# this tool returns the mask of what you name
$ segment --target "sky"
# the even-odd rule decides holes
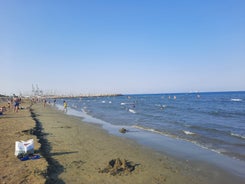
[[[59,94],[110,94],[114,93],[127,94],[158,93],[205,91],[245,91],[245,0],[239,0],[108,0],[0,0],[0,94],[6,94],[31,93],[32,85],[37,86],[46,93]]]

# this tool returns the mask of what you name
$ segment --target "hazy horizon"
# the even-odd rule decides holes
[[[19,96],[20,95],[25,97],[30,96],[44,96],[42,97],[49,96],[63,96],[70,97],[75,96],[73,97],[80,96],[100,96],[123,95],[159,95],[157,94],[161,95],[161,94],[165,95],[186,94],[196,94],[213,93],[238,93],[245,92],[245,90],[238,91],[234,91],[230,90],[232,91],[192,91],[174,92],[164,92],[146,93],[53,93],[45,92],[44,90],[43,94],[39,95],[34,95],[34,93],[30,91],[28,92],[24,92],[24,93],[20,91],[20,93],[0,93],[0,95],[9,96],[15,95]]]

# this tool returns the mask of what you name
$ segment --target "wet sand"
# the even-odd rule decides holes
[[[209,170],[205,163],[189,163],[177,160],[139,145],[133,141],[123,137],[117,137],[109,134],[100,128],[102,127],[93,124],[83,123],[81,119],[77,117],[67,115],[48,105],[44,108],[42,104],[33,104],[30,109],[21,110],[17,113],[9,112],[0,117],[0,129],[2,133],[0,138],[1,142],[1,165],[0,169],[2,170],[0,179],[1,183],[22,183],[17,181],[23,180],[23,183],[56,183],[99,184],[103,183],[108,184],[125,184],[139,184],[150,183],[154,184],[161,183],[186,183],[190,184],[215,183],[242,183],[242,180],[232,178],[226,173],[215,168]],[[44,157],[40,159],[22,162],[17,159],[14,155],[14,142],[17,140],[24,140],[35,137],[35,148]],[[119,158],[128,162],[125,162],[134,169],[124,172],[122,167],[116,172],[105,172],[110,161]],[[32,128],[38,130],[35,135],[27,135],[20,132]],[[38,139],[41,144],[37,144]]]

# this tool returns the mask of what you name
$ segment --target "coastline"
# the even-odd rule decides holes
[[[75,109],[71,107],[66,114],[76,116],[82,118],[84,122],[91,124],[97,124],[101,126],[107,133],[120,137],[128,138],[135,141],[141,145],[152,149],[174,158],[178,160],[182,160],[190,162],[197,162],[208,163],[219,169],[224,170],[228,173],[236,177],[240,177],[244,179],[245,174],[244,170],[245,166],[245,162],[242,160],[222,154],[222,153],[214,149],[210,149],[194,141],[190,141],[186,139],[177,138],[168,134],[163,133],[152,129],[145,129],[137,126],[123,125],[116,125],[100,119],[98,119],[88,114],[82,110],[82,112]],[[123,134],[118,131],[122,128],[126,128],[127,133]],[[55,106],[60,110],[64,108],[60,105]]]
[[[43,127],[43,131],[47,134],[47,138],[50,143],[51,149],[49,155],[56,161],[56,165],[62,165],[61,169],[52,170],[52,175],[48,174],[49,178],[46,183],[58,182],[59,183],[139,183],[181,183],[183,180],[186,183],[192,183],[189,181],[197,181],[198,178],[188,176],[178,168],[176,166],[168,157],[155,154],[151,150],[143,148],[132,141],[123,138],[119,138],[108,134],[98,126],[85,123],[82,123],[81,119],[73,116],[69,116],[51,107],[46,107],[45,109],[39,104],[32,106],[33,111],[36,113],[36,117]],[[119,158],[128,160],[135,166],[135,170],[129,174],[113,176],[107,173],[100,173],[99,170],[107,166],[109,160]]]
[[[37,161],[42,161],[46,163],[47,174],[46,183],[119,183],[185,183],[211,183],[215,184],[220,183],[240,183],[245,182],[238,178],[232,177],[227,173],[217,168],[212,167],[207,163],[197,162],[191,163],[183,160],[181,161],[145,147],[125,137],[119,137],[109,134],[98,125],[85,123],[78,117],[68,115],[50,106],[43,107],[42,104],[34,104],[29,112],[28,119],[31,120],[32,126],[36,125],[36,135],[41,145],[39,149],[43,158],[35,161],[19,162],[20,163],[37,163]],[[132,163],[135,167],[132,172],[125,174],[113,176],[107,173],[98,172],[107,166],[109,161],[118,158],[125,159]],[[22,115],[22,111],[18,114],[10,114],[7,116],[18,116]],[[15,159],[12,151],[9,157]],[[39,183],[45,182],[38,178]],[[3,132],[8,130],[1,129]],[[2,116],[0,120],[5,119]],[[39,136],[38,133],[43,132]],[[0,140],[4,140],[2,136]]]

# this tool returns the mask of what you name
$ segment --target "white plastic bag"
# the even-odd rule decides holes
[[[34,152],[34,143],[33,139],[31,139],[27,141],[19,141],[21,142],[17,141],[15,143],[15,156],[17,156],[21,154],[33,154]]]

